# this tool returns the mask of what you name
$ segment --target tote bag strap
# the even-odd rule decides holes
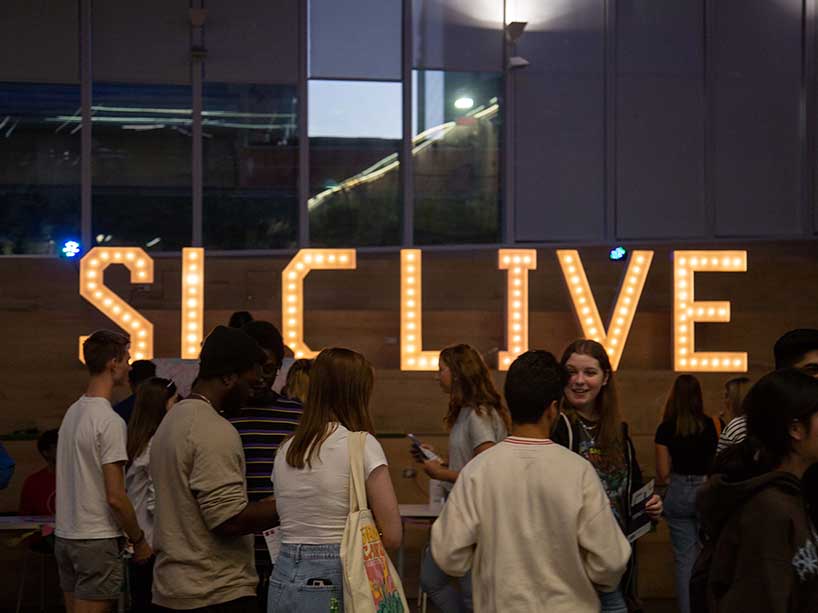
[[[349,473],[349,512],[352,513],[358,511],[367,509],[367,503],[364,472],[364,449],[367,432],[350,432],[348,436],[349,460],[350,458]]]

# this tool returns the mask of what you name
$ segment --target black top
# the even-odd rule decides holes
[[[715,455],[718,440],[718,436],[712,419],[706,418],[703,429],[699,433],[687,436],[678,436],[675,432],[675,424],[668,421],[664,422],[657,428],[654,443],[668,447],[671,459],[673,473],[685,475],[706,475],[709,471]]]

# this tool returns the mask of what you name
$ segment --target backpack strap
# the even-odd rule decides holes
[[[577,452],[574,448],[574,438],[572,425],[570,421],[564,412],[560,412],[560,416],[564,423],[566,427],[568,435],[568,449]]]

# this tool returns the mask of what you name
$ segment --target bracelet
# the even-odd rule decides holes
[[[143,530],[140,530],[140,535],[138,539],[132,541],[132,545],[137,545],[141,543],[145,540],[145,534]]]

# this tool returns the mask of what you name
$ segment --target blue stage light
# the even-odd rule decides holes
[[[627,251],[623,246],[618,246],[610,250],[609,255],[609,259],[613,261],[619,261],[624,259],[627,255]]]
[[[69,259],[73,259],[79,254],[81,250],[80,243],[74,240],[66,240],[63,244],[60,252],[62,257]]]

